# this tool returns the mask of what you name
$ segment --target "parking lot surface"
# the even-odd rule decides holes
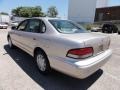
[[[111,38],[111,44],[110,48],[113,50],[113,54],[110,60],[99,70],[94,74],[87,78],[82,80],[76,79],[63,74],[53,70],[49,75],[45,76],[41,75],[35,63],[33,58],[29,55],[23,51],[17,48],[13,49],[14,50],[9,49],[8,45],[7,44],[7,32],[11,29],[4,30],[6,29],[0,29],[0,90],[87,90],[85,89],[92,90],[119,90],[120,88],[120,35],[114,34],[109,34],[109,35]]]

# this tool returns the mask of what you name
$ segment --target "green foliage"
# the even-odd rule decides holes
[[[91,25],[88,24],[86,27],[87,30],[91,30]]]
[[[52,6],[48,8],[47,15],[50,17],[56,17],[58,14],[57,8],[54,6]]]
[[[91,24],[84,24],[83,27],[87,30],[91,30],[92,26]]]
[[[29,8],[25,7],[21,9],[20,10],[18,14],[20,17],[32,17],[32,14]]]
[[[42,17],[46,15],[42,12],[42,8],[39,6],[35,6],[37,7],[19,7],[15,9],[12,10],[12,15],[22,17]]]
[[[17,8],[12,10],[12,15],[19,16],[19,11],[24,7],[17,7]]]
[[[0,14],[3,15],[7,15],[9,14],[5,12],[1,12]]]

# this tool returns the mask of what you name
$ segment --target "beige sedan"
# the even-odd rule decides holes
[[[96,34],[88,32],[82,27],[79,25],[71,21],[67,20],[56,19],[48,18],[31,18],[33,19],[28,19],[21,22],[18,26],[19,27],[12,27],[12,29],[8,34],[8,42],[11,49],[15,46],[16,46],[27,52],[29,54],[34,57],[37,63],[39,69],[42,74],[44,74],[48,73],[51,69],[52,68],[71,76],[82,79],[87,77],[94,73],[95,72],[108,61],[112,53],[113,52],[109,49],[110,43],[110,38],[107,36],[100,34]]]

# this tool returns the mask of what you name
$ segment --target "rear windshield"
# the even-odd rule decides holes
[[[56,29],[58,31],[61,33],[63,33],[67,34],[68,32],[68,34],[75,33],[87,33],[87,30],[86,30],[81,26],[71,21],[65,20],[49,20],[49,21]]]

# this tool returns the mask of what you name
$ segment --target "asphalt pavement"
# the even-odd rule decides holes
[[[85,89],[92,90],[119,90],[120,88],[120,35],[114,34],[109,34],[109,35],[111,38],[111,44],[110,48],[113,50],[113,54],[110,60],[99,70],[95,73],[89,77],[85,79],[81,80],[70,77],[54,70],[48,75],[45,76],[41,75],[35,63],[33,58],[29,55],[23,51],[17,48],[16,48],[12,50],[8,47],[7,40],[7,32],[11,29],[4,30],[6,29],[0,29],[0,90],[87,90]]]

